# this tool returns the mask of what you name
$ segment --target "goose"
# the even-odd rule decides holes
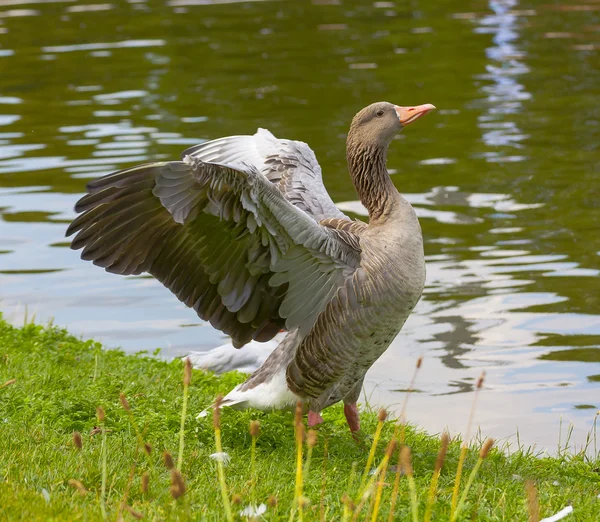
[[[361,429],[357,403],[366,372],[391,344],[420,298],[426,281],[422,233],[415,211],[395,187],[386,169],[387,150],[396,133],[434,109],[434,105],[400,106],[380,101],[362,109],[352,120],[346,143],[348,170],[361,203],[368,209],[369,223],[350,219],[337,208],[323,185],[321,169],[311,148],[303,142],[278,138],[260,127],[254,135],[230,136],[202,143],[184,151],[181,160],[141,164],[91,181],[75,208],[78,214],[67,229],[67,236],[75,234],[70,248],[82,249],[81,258],[118,275],[150,273],[204,320],[230,336],[236,349],[251,341],[267,342],[283,330],[288,332],[262,365],[223,399],[222,405],[238,408],[287,409],[302,401],[311,427],[323,422],[321,410],[343,400],[346,420],[353,435]]]

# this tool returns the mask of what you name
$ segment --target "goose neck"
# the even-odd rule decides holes
[[[371,224],[387,220],[393,212],[398,203],[400,196],[392,181],[386,168],[387,150],[387,144],[360,144],[356,142],[349,133],[347,144],[347,158],[350,175],[360,200],[368,211]]]

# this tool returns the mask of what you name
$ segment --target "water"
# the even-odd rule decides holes
[[[434,103],[439,109],[406,130],[392,145],[388,165],[398,188],[407,195],[421,217],[428,265],[427,287],[422,301],[394,344],[368,374],[367,393],[371,402],[392,405],[401,401],[419,354],[426,358],[409,406],[409,418],[432,432],[448,426],[455,432],[464,428],[476,378],[485,369],[488,375],[475,419],[485,433],[505,438],[519,431],[521,442],[553,449],[558,442],[560,424],[574,423],[572,443],[582,444],[600,404],[600,314],[599,241],[600,107],[598,103],[600,32],[600,4],[591,0],[563,3],[508,0],[453,2],[363,2],[322,0],[309,3],[113,0],[109,3],[9,0],[0,4],[0,308],[10,320],[21,322],[25,313],[68,327],[71,331],[132,352],[160,348],[166,357],[211,348],[224,341],[224,336],[202,322],[150,277],[116,277],[82,261],[68,246],[63,233],[88,179],[150,159],[177,158],[181,150],[198,141],[267,127],[278,136],[306,140],[319,157],[329,191],[343,209],[363,215],[345,168],[344,139],[351,116],[366,104],[383,99],[402,105]]]

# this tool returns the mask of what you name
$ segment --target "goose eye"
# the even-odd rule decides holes
[[[383,116],[384,112],[384,111],[380,109],[380,110],[377,111],[376,116],[380,117]]]

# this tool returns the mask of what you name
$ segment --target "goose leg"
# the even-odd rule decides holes
[[[357,404],[362,388],[364,377],[360,378],[349,392],[344,398],[344,413],[351,432],[354,439],[358,440],[358,433],[360,430],[360,422]]]
[[[344,413],[350,430],[353,434],[360,430],[360,422],[358,410],[356,401],[353,403],[346,403],[344,406]]]
[[[308,415],[308,427],[311,428],[315,426],[324,422],[323,419],[319,413],[311,410],[309,410]]]

